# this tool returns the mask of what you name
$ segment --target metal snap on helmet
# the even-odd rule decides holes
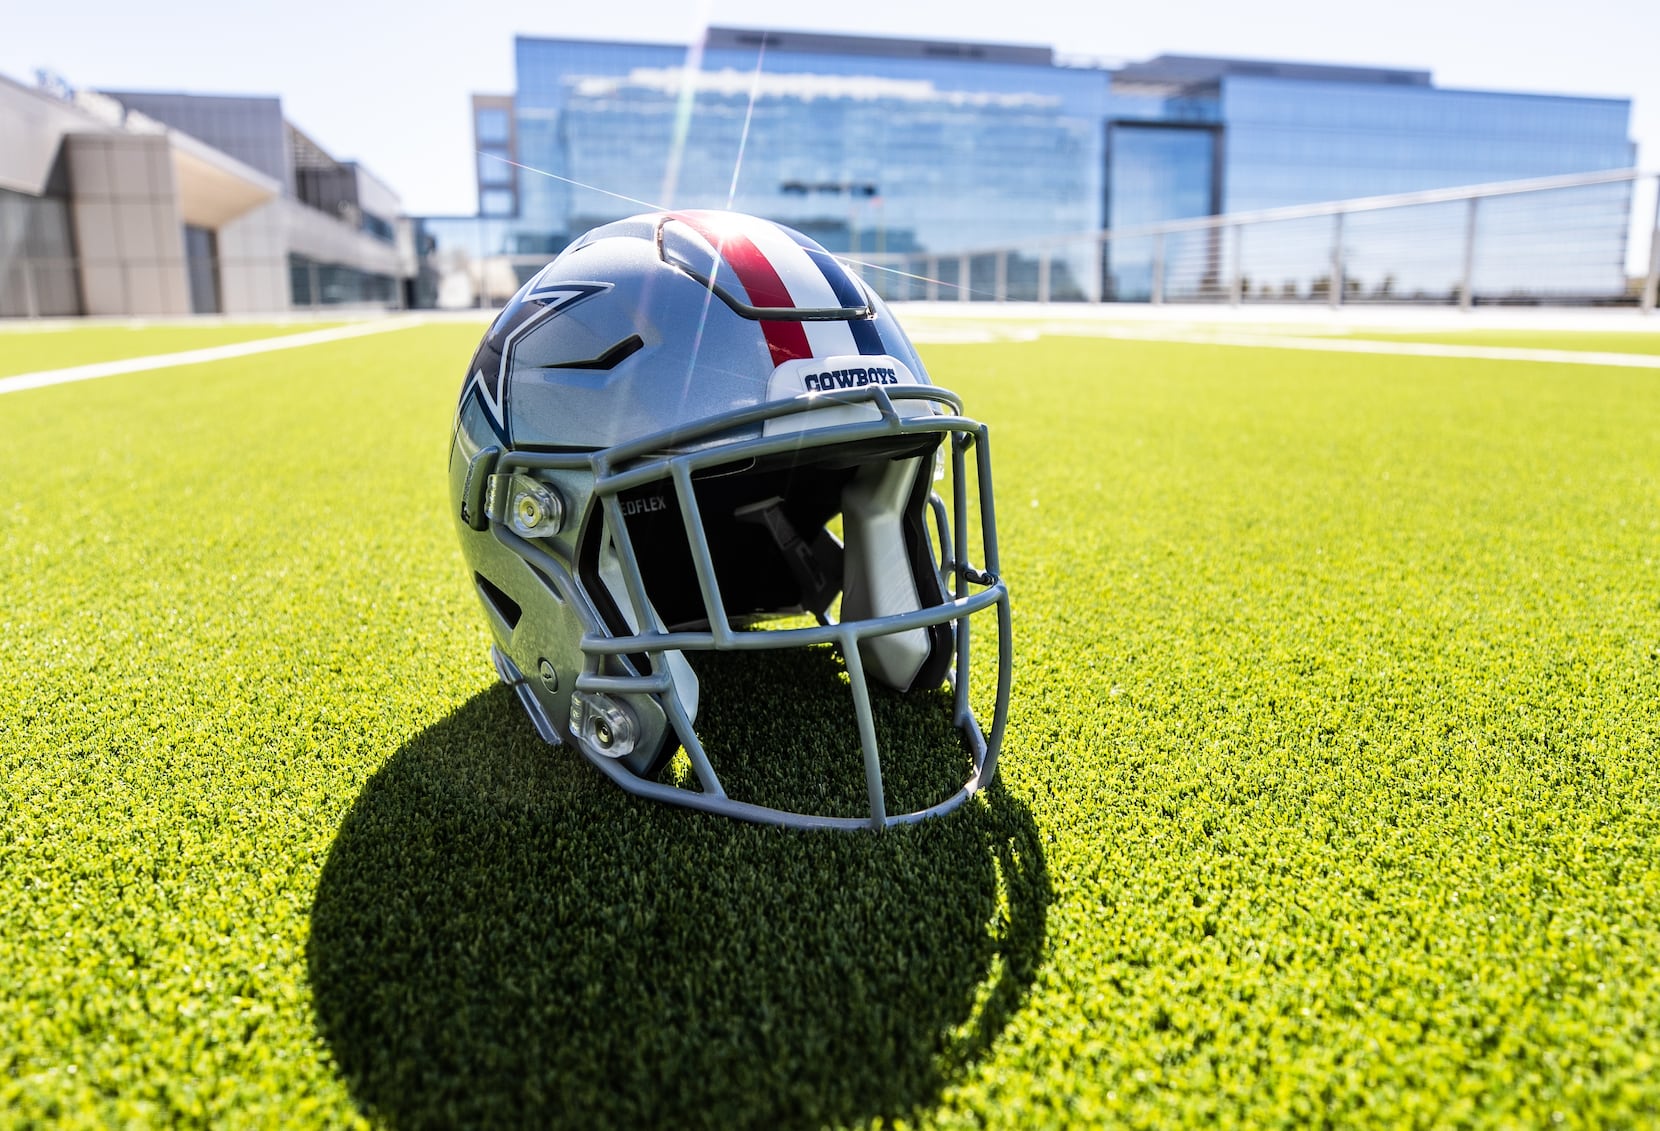
[[[896,319],[861,280],[808,237],[772,222],[730,212],[682,211],[640,215],[589,231],[532,278],[496,317],[474,355],[461,391],[449,461],[451,500],[467,562],[493,636],[492,660],[546,742],[570,745],[628,792],[750,821],[800,827],[879,827],[949,812],[992,779],[1007,712],[1011,663],[1009,595],[999,575],[987,428],[963,415],[959,397],[933,385]],[[727,796],[698,737],[699,682],[687,653],[835,646],[848,673],[870,804],[869,818],[795,813]],[[967,740],[974,772],[958,791],[928,809],[888,814],[868,679],[905,694],[952,686],[954,721]],[[984,732],[969,705],[970,616],[994,606],[999,630],[994,718]],[[685,750],[697,788],[659,778],[677,748]],[[981,567],[970,563],[970,467],[976,484]],[[933,487],[949,460],[950,507]],[[796,627],[759,624],[797,617]]]

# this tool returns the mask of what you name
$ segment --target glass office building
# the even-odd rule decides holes
[[[1422,71],[1171,56],[1114,68],[1061,61],[1049,48],[712,28],[701,45],[674,45],[521,38],[516,43],[517,91],[473,99],[480,216],[425,222],[422,238],[437,264],[445,250],[485,250],[497,263],[476,268],[470,284],[480,300],[496,301],[505,263],[518,278],[594,224],[658,206],[736,208],[790,223],[838,253],[957,252],[1226,212],[1630,166],[1629,101],[1441,89]],[[1101,290],[1057,278],[1053,292],[1145,295],[1149,268],[1122,244]]]
[[[520,170],[523,218],[555,219],[554,230],[573,231],[642,207],[636,201],[692,207],[732,207],[792,223],[837,251],[877,251],[951,245],[965,238],[1009,242],[1059,231],[1083,231],[1098,222],[1107,83],[1101,71],[1055,67],[1048,51],[1016,47],[956,47],[826,36],[782,36],[713,28],[692,71],[685,48],[522,39],[518,43],[519,88],[516,97],[521,164],[591,186],[587,189]]]

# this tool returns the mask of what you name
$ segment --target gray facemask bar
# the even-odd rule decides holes
[[[702,792],[642,779],[620,764],[574,743],[586,758],[629,793],[749,821],[797,828],[880,828],[949,813],[993,779],[1006,720],[1012,663],[1010,603],[1000,574],[987,427],[961,415],[961,399],[935,386],[870,387],[805,396],[725,413],[597,452],[568,454],[509,452],[501,457],[498,471],[589,470],[622,564],[625,583],[642,630],[631,636],[613,636],[565,564],[493,518],[490,526],[499,540],[547,576],[584,623],[584,667],[573,690],[611,695],[655,695],[688,755]],[[953,465],[954,522],[949,559],[942,565],[951,582],[951,596],[938,606],[848,623],[763,631],[734,631],[729,627],[692,481],[697,471],[746,459],[877,438],[930,434],[948,435]],[[824,644],[837,644],[849,673],[870,801],[870,818],[820,816],[790,812],[727,797],[676,693],[662,653],[671,650],[766,650]],[[874,720],[858,641],[935,625],[956,621],[956,653],[952,675],[954,723],[970,742],[974,774],[954,795],[931,807],[900,815],[887,814]],[[618,497],[621,492],[665,479],[674,483],[710,625],[709,632],[668,632],[648,597]],[[969,705],[969,616],[994,604],[997,609],[999,645],[996,701],[989,737],[983,733]],[[870,404],[881,419],[727,443],[673,456],[655,454],[753,424],[840,404]],[[966,452],[975,450],[985,571],[974,568],[968,558]],[[651,674],[612,676],[600,672],[605,657],[637,653],[650,656]],[[901,417],[893,401],[926,401],[949,407],[951,414]],[[946,541],[943,505],[930,497],[943,553]]]

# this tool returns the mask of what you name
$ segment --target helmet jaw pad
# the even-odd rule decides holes
[[[844,591],[840,615],[843,622],[873,620],[943,604],[937,567],[927,543],[925,519],[929,482],[925,472],[932,460],[919,456],[864,468],[842,492],[844,537]],[[953,634],[949,623],[862,639],[858,646],[865,670],[885,685],[899,692],[939,686],[950,664]]]

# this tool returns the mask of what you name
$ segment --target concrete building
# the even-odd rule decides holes
[[[415,266],[411,238],[396,192],[354,162],[338,162],[283,118],[278,98],[79,91],[52,79],[30,88],[0,75],[0,316],[107,315],[169,316],[196,313],[265,313],[324,306],[402,307]]]

